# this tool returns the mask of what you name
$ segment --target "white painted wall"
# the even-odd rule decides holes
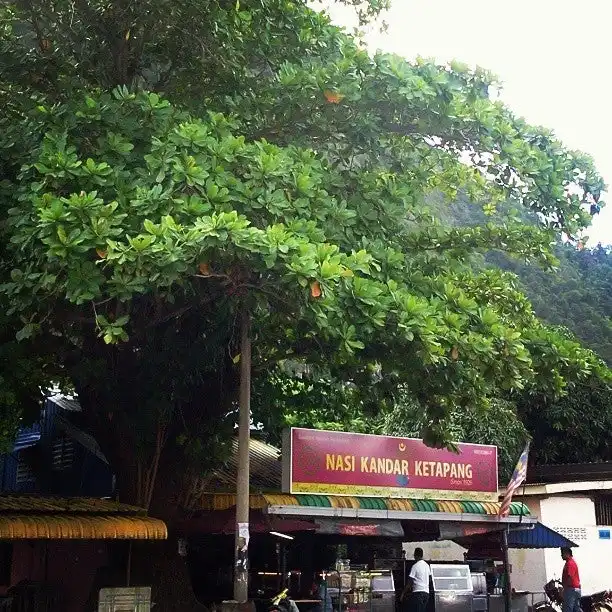
[[[541,499],[541,519],[543,523],[563,534],[579,546],[573,552],[578,565],[581,578],[583,594],[588,594],[612,587],[612,576],[609,563],[612,558],[612,541],[599,539],[599,531],[608,527],[596,526],[594,502],[587,495],[575,495],[567,494]],[[563,564],[559,550],[545,550],[545,560],[547,579],[561,578]]]
[[[511,584],[513,589],[517,591],[526,591],[532,593],[543,593],[543,588],[547,581],[544,550],[516,549],[511,549],[509,552],[509,559],[511,567]],[[520,500],[529,508],[531,516],[538,517],[541,521],[541,506],[540,499],[536,497],[526,497]],[[544,599],[543,594],[542,597],[535,599]]]
[[[534,601],[544,600],[544,586],[547,582],[544,550],[516,549],[511,549],[509,552],[509,559],[511,567],[511,585],[514,590],[519,591],[526,591],[530,593],[539,593],[543,595]]]

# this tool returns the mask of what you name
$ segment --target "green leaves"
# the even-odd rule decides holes
[[[202,186],[206,184],[206,180],[209,175],[205,169],[198,166],[194,157],[190,156],[186,156],[182,158],[174,160],[173,175],[173,180],[177,182],[185,182],[187,186]]]
[[[130,319],[128,315],[117,317],[114,321],[110,321],[105,317],[101,315],[96,315],[95,321],[98,332],[98,336],[103,339],[105,344],[116,344],[120,342],[124,342],[128,340],[128,336],[124,328]]]
[[[261,142],[251,143],[232,132],[233,124],[217,113],[196,121],[184,114],[174,117],[174,109],[158,97],[143,93],[130,95],[91,95],[84,104],[97,112],[77,117],[67,129],[53,131],[54,121],[42,114],[38,128],[41,144],[25,157],[10,221],[10,238],[19,248],[12,261],[17,271],[1,289],[33,323],[58,300],[79,312],[91,303],[96,310],[95,326],[104,343],[117,344],[144,333],[145,320],[112,318],[114,311],[149,302],[165,310],[177,299],[188,303],[204,301],[212,314],[240,302],[247,294],[255,297],[257,324],[270,340],[260,358],[273,360],[295,351],[295,341],[305,344],[305,359],[330,359],[345,369],[373,350],[379,357],[383,372],[391,371],[423,405],[435,424],[443,421],[452,405],[484,401],[493,394],[531,387],[562,394],[568,381],[601,370],[595,358],[568,340],[562,340],[541,326],[511,276],[489,271],[476,273],[466,264],[474,253],[501,248],[521,256],[539,256],[550,244],[550,235],[512,221],[471,227],[452,227],[408,221],[420,219],[411,174],[370,169],[364,171],[332,169],[324,158],[306,150]],[[383,65],[398,79],[408,68],[394,60]],[[310,347],[315,336],[323,354]],[[73,118],[68,104],[62,113]],[[122,136],[94,138],[100,133]]]
[[[323,414],[307,405],[310,423],[332,423],[334,392],[354,427],[368,427],[368,418],[396,402],[398,388],[405,390],[427,418],[422,425],[435,443],[449,442],[447,418],[462,406],[488,406],[492,397],[525,389],[560,395],[575,380],[608,373],[591,353],[540,324],[512,276],[478,269],[478,258],[492,250],[552,264],[551,245],[562,231],[574,236],[588,220],[584,203],[598,204],[604,186],[588,158],[565,150],[547,131],[531,128],[487,95],[493,76],[457,63],[445,66],[386,55],[371,57],[352,40],[301,4],[272,1],[247,7],[187,2],[171,9],[155,0],[147,0],[143,6],[127,8],[118,24],[105,4],[93,3],[96,20],[79,12],[67,20],[62,7],[50,12],[36,2],[37,23],[53,32],[54,64],[32,56],[14,36],[0,51],[13,67],[10,88],[0,90],[7,103],[0,115],[1,168],[8,179],[0,189],[0,232],[8,248],[2,258],[0,297],[8,312],[21,314],[18,328],[24,343],[30,330],[55,340],[64,356],[86,345],[92,356],[140,355],[146,345],[152,370],[182,381],[183,397],[202,396],[201,369],[188,362],[192,344],[210,349],[210,378],[226,380],[227,355],[237,310],[247,304],[253,312],[257,370],[264,378],[274,365],[289,358],[321,369],[318,382],[327,392]],[[477,224],[445,224],[431,200],[464,198],[488,216]],[[507,211],[507,201],[540,219],[531,225]],[[9,21],[29,29],[28,11],[13,9]],[[352,2],[370,15],[382,9],[385,2]],[[122,41],[125,62],[113,56],[109,38]],[[178,23],[188,23],[193,36],[186,38]],[[25,81],[28,74],[47,75],[36,82]],[[103,340],[92,348],[91,336]]]
[[[32,323],[28,323],[18,331],[15,335],[16,340],[22,342],[20,341],[26,340],[32,338],[35,334],[38,328],[38,326]]]
[[[506,482],[510,477],[526,441],[530,436],[514,405],[506,400],[496,399],[487,406],[481,407],[473,406],[467,409],[453,408],[444,423],[438,424],[430,423],[417,402],[405,390],[401,390],[396,404],[381,414],[379,426],[384,434],[417,437],[422,435],[423,430],[427,431],[434,442],[443,443],[446,439],[481,444],[493,444],[498,446],[498,456],[500,471],[500,482]]]

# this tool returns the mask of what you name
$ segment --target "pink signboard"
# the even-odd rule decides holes
[[[285,492],[355,496],[373,496],[441,500],[498,501],[497,447],[493,446],[470,444],[458,444],[458,453],[449,450],[430,448],[419,439],[403,438],[294,428],[286,433],[283,449],[283,487]]]

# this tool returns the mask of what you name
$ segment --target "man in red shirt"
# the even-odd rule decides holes
[[[567,547],[562,547],[561,552],[562,558],[565,562],[562,575],[563,597],[563,612],[581,612],[580,602],[581,594],[581,587],[578,567],[574,559],[571,548]]]

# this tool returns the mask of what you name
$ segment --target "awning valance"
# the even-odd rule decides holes
[[[167,529],[164,522],[156,518],[148,517],[142,508],[115,502],[111,500],[90,498],[65,498],[9,495],[0,497],[0,540],[33,539],[83,539],[87,540],[108,539],[137,540],[158,540],[167,538]]]
[[[6,515],[0,516],[0,540],[67,539],[95,540],[102,539],[139,540],[158,540],[167,539],[167,527],[161,520],[144,516],[114,516],[110,515],[88,516],[50,514],[48,515]]]
[[[399,520],[441,520],[492,521],[511,523],[521,520],[530,523],[535,521],[529,517],[529,508],[518,501],[511,503],[509,517],[498,519],[500,504],[491,502],[455,501],[443,501],[370,497],[359,497],[324,495],[303,495],[269,494],[268,495],[251,495],[250,504],[252,509],[264,510],[267,514],[307,517],[305,516],[319,517],[323,516],[353,518],[385,518]],[[203,510],[226,510],[236,505],[236,496],[229,494],[213,494],[202,497]]]

